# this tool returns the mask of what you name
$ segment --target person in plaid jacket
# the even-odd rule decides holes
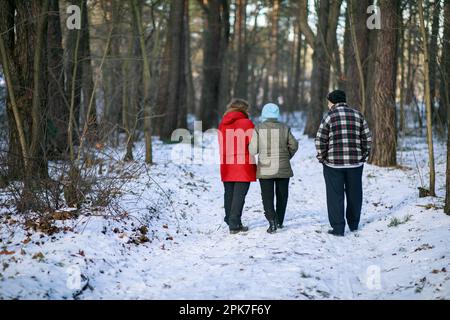
[[[351,231],[357,231],[359,226],[363,196],[362,185],[362,176],[364,164],[369,157],[371,145],[371,133],[366,121],[361,113],[347,105],[345,91],[335,90],[327,95],[329,110],[321,122],[315,141],[318,161],[323,164],[323,170],[325,181],[329,222],[332,228],[329,233],[336,236],[343,236],[345,231],[345,217]],[[344,196],[347,201],[347,209],[344,208]]]

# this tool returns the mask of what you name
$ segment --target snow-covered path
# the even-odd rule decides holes
[[[217,165],[197,165],[181,166],[168,162],[171,146],[158,144],[157,163],[152,172],[159,185],[170,195],[173,201],[172,218],[154,222],[150,228],[156,237],[152,242],[139,245],[124,244],[127,232],[117,234],[110,231],[114,226],[100,219],[92,220],[81,232],[62,235],[36,246],[36,234],[28,244],[22,244],[24,234],[17,231],[10,236],[4,228],[1,233],[6,250],[14,251],[25,250],[25,255],[0,256],[1,262],[9,264],[0,273],[0,298],[72,298],[73,290],[67,284],[67,269],[75,265],[88,277],[91,288],[84,291],[78,298],[87,299],[289,299],[450,298],[450,217],[444,215],[441,209],[443,192],[445,162],[443,146],[437,148],[438,191],[440,199],[417,199],[420,183],[417,166],[422,174],[426,173],[426,147],[421,139],[409,139],[404,153],[399,154],[401,164],[408,168],[388,169],[366,166],[364,176],[365,197],[361,230],[342,238],[329,237],[324,185],[321,166],[316,162],[313,141],[295,132],[300,141],[300,149],[293,162],[295,176],[291,181],[290,197],[286,217],[285,228],[272,235],[266,234],[267,224],[263,214],[258,183],[251,184],[242,220],[251,228],[249,232],[231,236],[223,222],[223,190]],[[45,258],[38,261],[31,256],[40,251]],[[394,217],[403,223],[388,227]]]

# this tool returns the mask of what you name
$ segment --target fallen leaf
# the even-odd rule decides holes
[[[11,251],[3,250],[4,251],[0,251],[0,255],[10,255],[15,254],[15,251]]]
[[[140,233],[144,235],[148,233],[148,228],[145,226],[141,226],[139,229],[139,231],[142,232]]]
[[[105,145],[102,143],[96,143],[95,148],[96,146],[96,149],[100,150],[104,149]]]
[[[34,254],[32,258],[32,259],[36,259],[40,261],[44,259],[44,256],[42,252],[37,252],[39,253]]]

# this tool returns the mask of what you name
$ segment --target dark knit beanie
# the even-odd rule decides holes
[[[330,92],[327,97],[328,101],[329,101],[334,104],[342,103],[346,103],[346,94],[344,91],[340,90],[336,90],[331,92]]]

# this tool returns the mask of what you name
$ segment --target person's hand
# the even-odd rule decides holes
[[[318,162],[319,161],[322,165],[324,163],[324,159],[319,155],[317,155]]]

